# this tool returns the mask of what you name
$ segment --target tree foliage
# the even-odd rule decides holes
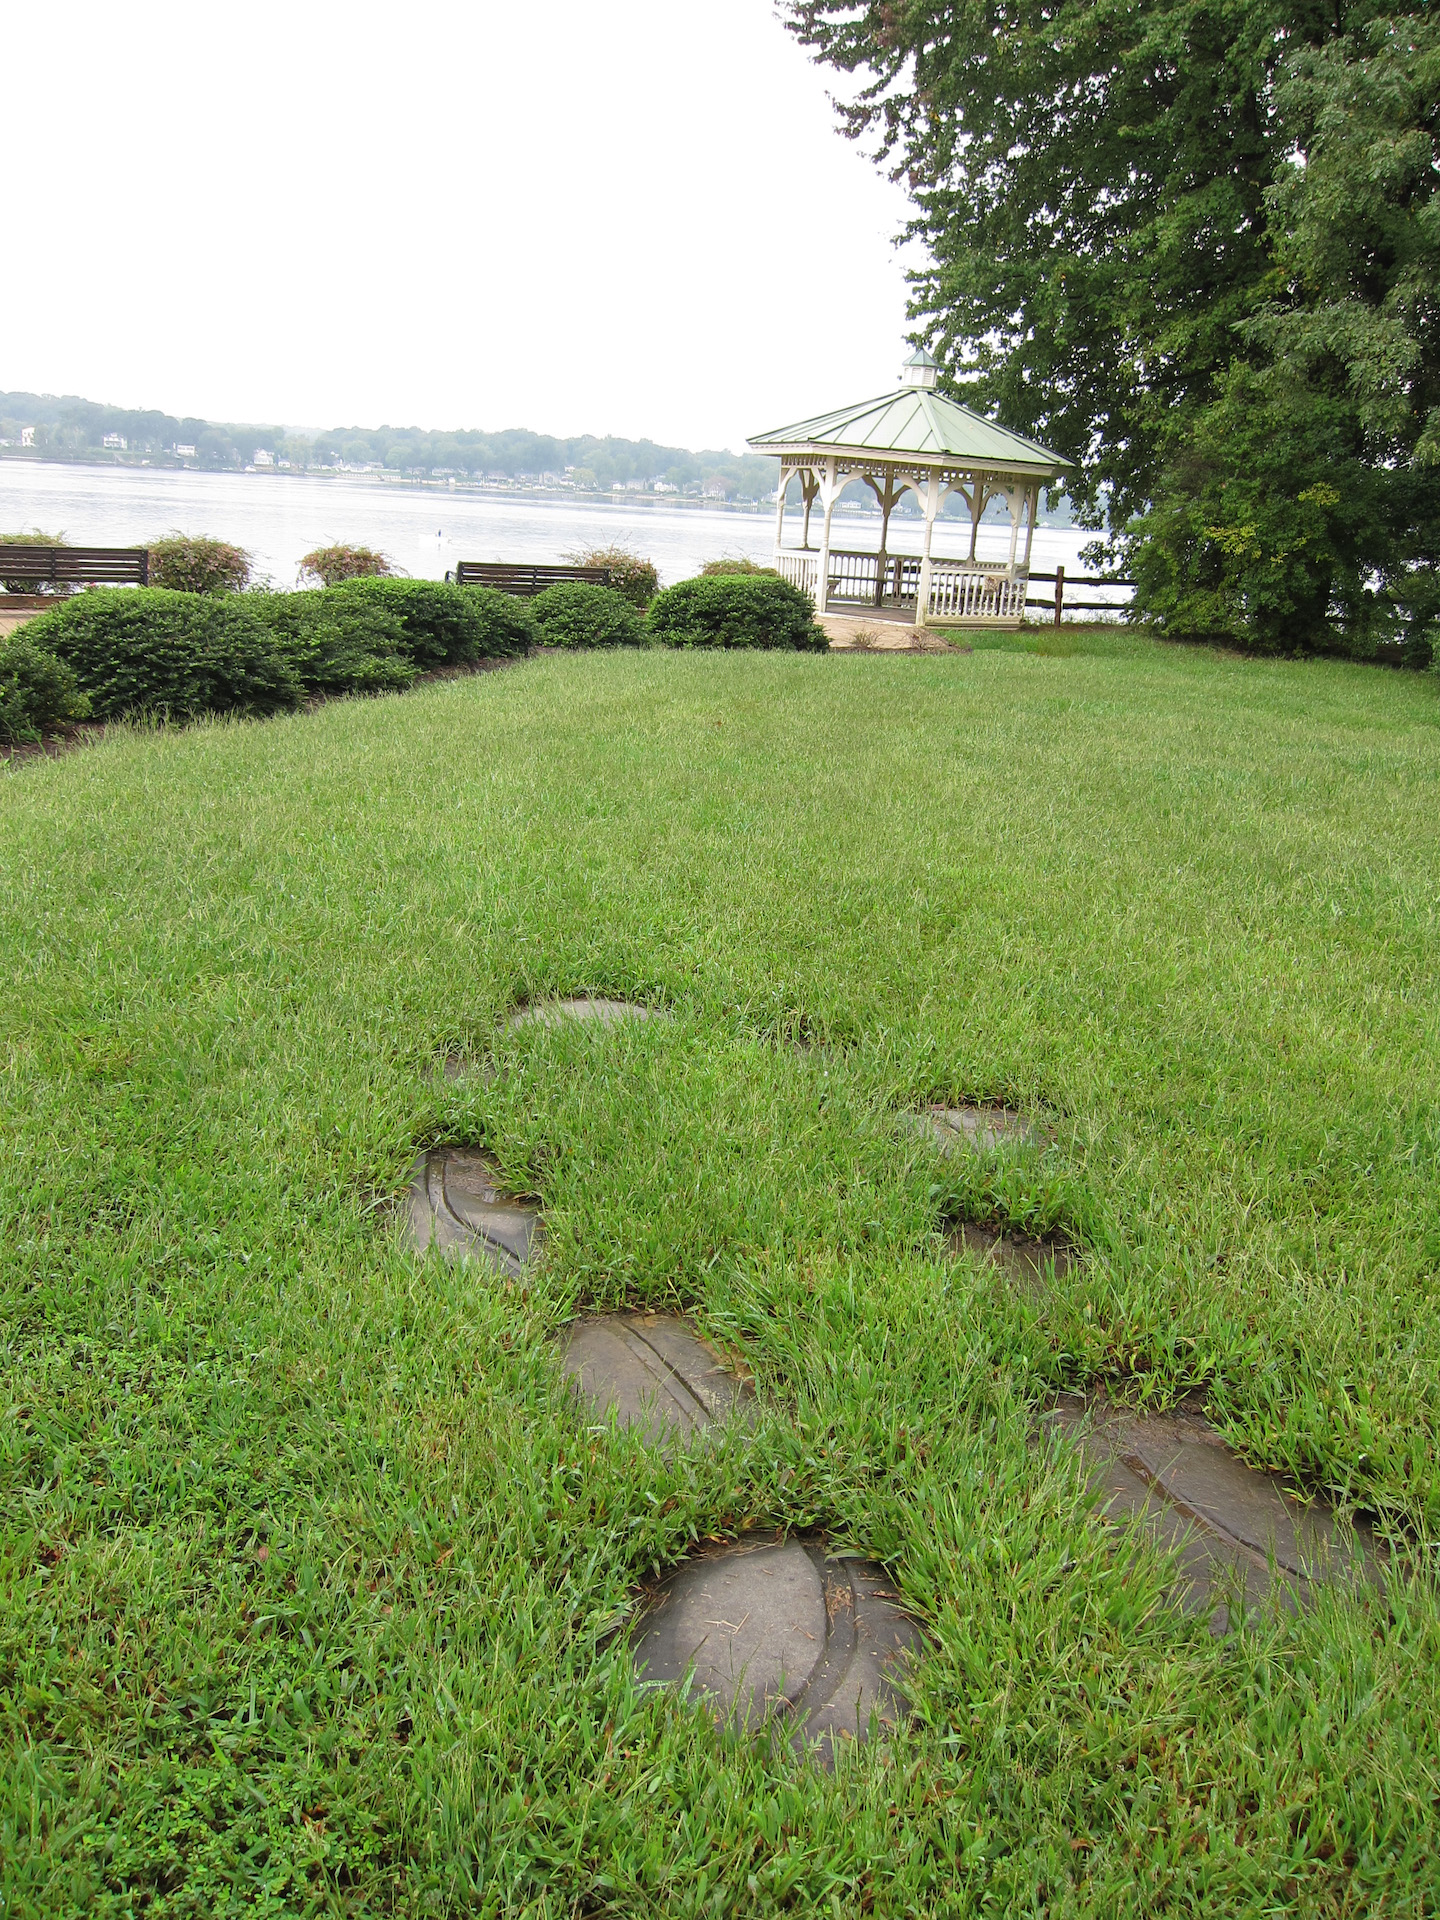
[[[844,120],[909,187],[929,261],[914,277],[912,312],[959,396],[1053,446],[1076,466],[1070,487],[1084,525],[1110,524],[1142,579],[1141,599],[1182,631],[1226,631],[1262,645],[1327,644],[1338,618],[1357,632],[1398,611],[1421,622],[1436,558],[1434,488],[1437,429],[1436,22],[1421,9],[1307,0],[1055,0],[787,0],[791,28],[822,59],[860,80]]]

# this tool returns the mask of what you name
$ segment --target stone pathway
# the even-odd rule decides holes
[[[652,1590],[630,1633],[635,1671],[645,1682],[686,1687],[708,1701],[717,1723],[751,1733],[765,1728],[828,1765],[841,1745],[904,1719],[904,1668],[924,1651],[925,1639],[881,1569],[852,1555],[831,1555],[822,1541],[793,1536],[693,1553]],[[1319,1581],[1373,1577],[1378,1563],[1371,1540],[1342,1534],[1328,1508],[1300,1503],[1272,1477],[1246,1466],[1196,1408],[1156,1416],[1065,1393],[1044,1417],[1042,1432],[1079,1450],[1109,1524],[1139,1522],[1177,1556],[1177,1597],[1187,1613],[1206,1613],[1217,1636],[1272,1598],[1296,1608]],[[583,1315],[562,1336],[561,1368],[588,1417],[636,1428],[661,1453],[755,1419],[754,1389],[706,1344],[686,1318],[656,1311]],[[506,1190],[493,1163],[478,1148],[442,1147],[424,1154],[413,1171],[409,1196],[410,1240],[518,1277],[537,1248],[541,1232],[538,1208]],[[932,1107],[903,1117],[945,1153],[1039,1143],[1042,1132],[1017,1111],[1001,1106]],[[953,1250],[1002,1265],[1032,1288],[1068,1272],[1074,1251],[1062,1242],[964,1223],[949,1236]],[[524,1008],[508,1025],[672,1017],[662,1011],[588,996]]]
[[[919,1113],[905,1113],[901,1121],[912,1130],[927,1134],[943,1154],[967,1148],[984,1153],[1009,1145],[1041,1145],[1044,1137],[1040,1129],[1017,1112],[1003,1106],[963,1106],[951,1108],[935,1105]]]
[[[1178,1597],[1186,1613],[1210,1612],[1211,1632],[1222,1636],[1247,1613],[1276,1596],[1290,1609],[1304,1603],[1316,1583],[1375,1575],[1378,1565],[1372,1540],[1341,1534],[1328,1507],[1299,1502],[1272,1476],[1252,1468],[1231,1451],[1217,1430],[1193,1407],[1152,1415],[1065,1393],[1044,1420],[1047,1431],[1078,1447],[1102,1502],[1101,1511],[1113,1525],[1137,1519],[1153,1529],[1159,1543],[1178,1554]]]
[[[693,1555],[655,1589],[636,1626],[633,1641],[636,1676],[653,1683],[683,1686],[708,1700],[718,1724],[753,1733],[771,1724],[797,1747],[828,1763],[841,1743],[866,1739],[874,1716],[882,1727],[894,1726],[908,1711],[895,1679],[923,1649],[923,1637],[880,1568],[855,1557],[829,1555],[821,1542],[791,1537],[762,1545],[726,1547]]]
[[[628,1020],[670,1020],[674,1017],[668,1010],[596,996],[584,996],[537,1003],[521,1008],[506,1023],[508,1030],[514,1031],[535,1025],[553,1027],[574,1021],[593,1021],[609,1026]]]
[[[713,1437],[732,1417],[749,1424],[754,1415],[753,1389],[726,1366],[683,1318],[659,1313],[623,1312],[585,1317],[573,1324],[563,1342],[562,1367],[580,1396],[604,1420],[613,1414],[621,1426],[641,1426],[646,1438],[662,1446],[699,1434]]]
[[[951,1230],[946,1241],[952,1253],[967,1254],[975,1260],[994,1262],[1032,1290],[1052,1276],[1061,1277],[1068,1273],[1075,1258],[1075,1249],[1056,1236],[1035,1237],[1010,1229],[998,1231],[977,1223],[966,1221]]]
[[[433,1148],[415,1164],[409,1191],[410,1244],[421,1253],[436,1245],[448,1255],[474,1258],[509,1276],[518,1278],[538,1244],[541,1230],[538,1210],[504,1188],[492,1162],[476,1149],[460,1147]]]

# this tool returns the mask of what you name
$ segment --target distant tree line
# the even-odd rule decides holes
[[[1138,580],[1138,606],[1177,635],[1233,639],[1265,651],[1402,644],[1418,665],[1440,631],[1440,11],[1407,0],[1057,0],[1046,6],[991,0],[785,0],[791,29],[823,61],[857,79],[846,126],[912,194],[911,233],[929,253],[911,284],[917,332],[941,358],[949,390],[1068,457],[1081,524],[1107,532],[1109,555]]]
[[[773,494],[776,473],[774,460],[719,450],[695,451],[612,437],[581,436],[565,439],[517,429],[490,433],[472,430],[431,432],[413,428],[340,428],[311,435],[279,426],[223,424],[149,410],[127,410],[76,398],[0,392],[0,442],[11,442],[3,451],[20,454],[23,430],[31,428],[33,456],[52,460],[195,465],[212,470],[240,470],[254,463],[257,452],[294,471],[368,467],[408,476],[557,480],[587,491],[631,486],[754,501]]]

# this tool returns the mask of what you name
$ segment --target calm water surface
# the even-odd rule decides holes
[[[358,478],[89,467],[0,460],[0,532],[38,528],[83,545],[139,545],[171,531],[229,539],[251,552],[257,571],[282,588],[295,583],[300,556],[318,546],[342,541],[378,547],[411,576],[439,578],[460,559],[558,561],[580,548],[617,543],[649,555],[666,584],[691,576],[709,559],[741,555],[768,563],[773,549],[773,509],[755,513],[572,501],[556,496],[488,494],[415,488]],[[1090,535],[1037,528],[1031,564],[1038,570],[1076,569],[1079,549]],[[832,536],[835,545],[870,550],[878,544],[879,516],[840,514]],[[894,521],[889,550],[919,552],[923,530],[919,521]],[[979,551],[990,558],[1008,554],[1008,526],[982,525]],[[957,525],[936,530],[936,555],[962,553],[969,529]],[[800,515],[793,507],[787,514],[787,537],[799,539]]]

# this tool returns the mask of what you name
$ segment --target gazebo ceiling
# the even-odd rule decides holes
[[[1069,464],[1041,444],[1008,431],[926,386],[907,386],[884,395],[751,437],[747,443],[754,451],[787,457],[852,458],[877,463],[894,462],[920,466],[985,468],[1009,473],[1052,476]]]

